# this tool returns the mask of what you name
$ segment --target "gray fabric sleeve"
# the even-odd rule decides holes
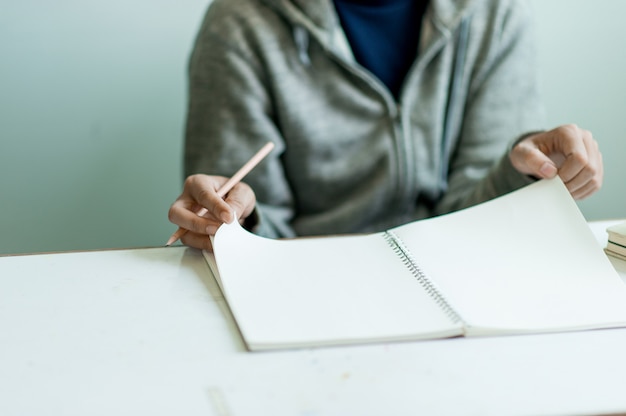
[[[539,82],[536,72],[534,35],[530,10],[525,2],[513,2],[506,12],[496,16],[497,21],[490,25],[496,29],[489,38],[489,42],[481,48],[486,57],[481,65],[472,76],[459,139],[450,165],[448,190],[435,209],[436,214],[449,212],[483,202],[531,183],[533,179],[516,171],[510,162],[508,152],[519,137],[511,137],[511,132],[528,132],[544,128],[544,112],[539,90]],[[474,21],[473,25],[481,26],[486,22]]]

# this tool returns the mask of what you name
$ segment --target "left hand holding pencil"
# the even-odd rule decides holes
[[[169,211],[169,220],[180,227],[170,238],[167,242],[168,246],[180,238],[184,244],[200,249],[213,250],[208,235],[214,235],[221,223],[230,223],[233,219],[233,212],[236,212],[241,223],[253,212],[256,202],[255,194],[249,186],[240,182],[247,174],[271,152],[274,147],[273,142],[268,142],[230,178],[200,174],[188,176],[181,196],[174,202]]]
[[[256,197],[250,186],[242,182],[237,183],[223,198],[218,192],[230,178],[198,174],[190,176],[186,179],[182,193],[170,208],[168,216],[170,221],[187,231],[179,237],[184,245],[211,251],[212,247],[208,236],[215,234],[220,225],[232,221],[233,211],[237,213],[241,223],[253,212],[256,202]]]

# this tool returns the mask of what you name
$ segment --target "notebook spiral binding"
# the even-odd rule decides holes
[[[385,231],[383,235],[385,239],[392,249],[400,258],[420,284],[453,323],[462,323],[466,325],[464,321],[443,295],[427,276],[417,263],[408,249],[404,245],[399,237],[394,233],[390,231]]]

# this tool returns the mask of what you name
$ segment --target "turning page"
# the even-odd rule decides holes
[[[595,239],[584,218],[562,182],[558,179],[547,181],[540,181],[510,194],[462,211],[401,226],[394,231],[414,253],[425,274],[438,284],[465,321],[467,335],[559,331],[619,326],[626,324],[626,287]]]

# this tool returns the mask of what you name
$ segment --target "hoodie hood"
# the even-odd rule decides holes
[[[298,49],[299,59],[305,65],[309,64],[308,51],[311,37],[315,38],[319,44],[328,50],[348,61],[354,61],[351,49],[341,26],[332,0],[260,0],[285,18],[293,27],[293,37]],[[459,26],[469,15],[478,0],[430,0],[422,25],[422,33],[420,41],[420,53],[425,50],[439,38],[450,38],[454,36]]]
[[[294,24],[302,25],[313,31],[331,31],[338,26],[338,20],[332,0],[260,0],[279,12]],[[429,0],[429,10],[426,15],[432,22],[436,26],[443,32],[451,32],[458,26],[460,22],[471,10],[476,0]]]
[[[331,31],[337,26],[338,22],[334,7],[332,0],[260,0],[282,14],[293,23],[305,26],[310,30],[315,31]]]

